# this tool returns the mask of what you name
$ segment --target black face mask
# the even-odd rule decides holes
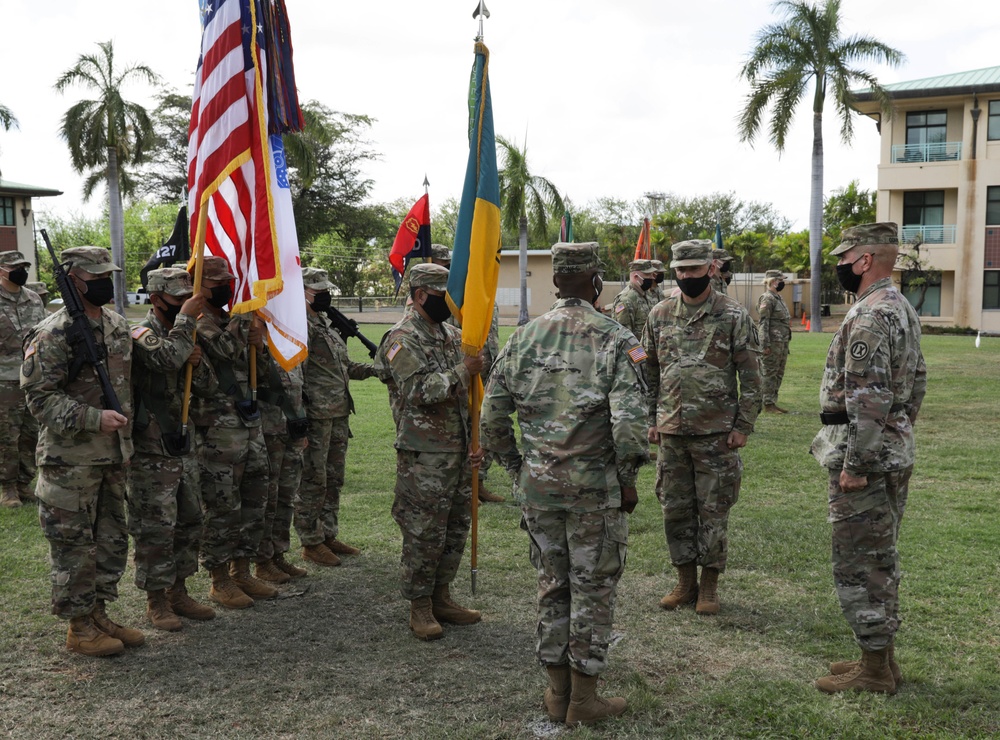
[[[440,296],[429,294],[422,306],[424,310],[432,321],[436,323],[442,323],[450,317],[451,313],[444,296]]]
[[[23,286],[27,283],[28,277],[28,272],[26,268],[21,267],[11,271],[8,276],[8,280],[18,286]]]
[[[167,322],[172,325],[179,314],[183,304],[173,304],[161,299],[162,304],[160,310]]]
[[[232,291],[229,284],[213,286],[210,290],[211,294],[207,300],[209,304],[216,308],[222,309],[229,303],[232,297]]]
[[[311,306],[313,310],[319,313],[324,312],[331,306],[332,297],[328,291],[324,291],[316,294],[313,299]]]
[[[655,282],[657,285],[662,284],[665,278],[665,275],[661,273],[658,273],[655,279]]]
[[[727,285],[731,284],[732,280],[733,279],[731,275],[724,277],[724,281]]]
[[[853,272],[853,262],[848,264],[839,264],[835,267],[838,280],[843,288],[849,292],[857,293],[862,281],[862,275],[858,275]]]
[[[711,277],[707,274],[701,277],[683,278],[679,278],[675,281],[683,294],[691,298],[698,297],[709,287]]]
[[[783,281],[779,281],[775,286],[775,290],[778,292],[781,292],[785,286],[785,284]]]
[[[654,278],[644,278],[641,283],[641,288],[643,291],[647,291],[651,288],[654,283]]]
[[[725,261],[720,268],[720,272],[727,273],[731,271],[731,261]]]
[[[84,297],[87,302],[94,306],[102,306],[110,302],[114,296],[114,289],[113,282],[111,277],[106,277],[85,281],[86,289]]]

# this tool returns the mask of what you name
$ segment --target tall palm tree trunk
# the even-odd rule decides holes
[[[822,332],[821,306],[822,268],[823,261],[822,252],[823,222],[823,174],[824,166],[822,124],[822,110],[814,111],[813,127],[814,131],[811,172],[810,215],[809,219],[811,276],[810,316],[811,320],[810,331],[815,332]]]
[[[117,152],[113,147],[108,147],[108,181],[109,203],[109,220],[112,260],[122,271],[113,273],[115,309],[120,315],[125,316],[125,271],[122,200],[119,185],[119,178]]]
[[[518,322],[518,326],[526,324],[529,321],[527,289],[527,256],[528,234],[528,223],[526,215],[522,215],[519,221],[519,263],[520,285],[520,309]]]

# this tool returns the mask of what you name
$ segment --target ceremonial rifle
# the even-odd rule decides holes
[[[354,337],[361,341],[368,351],[371,358],[375,357],[378,347],[360,332],[357,322],[349,318],[333,306],[329,306],[325,311],[333,326],[338,332],[346,344],[348,337]]]

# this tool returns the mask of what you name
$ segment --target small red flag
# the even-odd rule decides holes
[[[402,222],[399,228],[389,255],[389,260],[392,266],[401,276],[404,272],[406,264],[410,258],[430,256],[430,224],[429,195],[425,194],[416,202]],[[424,235],[420,235],[423,227]]]

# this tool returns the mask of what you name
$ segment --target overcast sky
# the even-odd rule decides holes
[[[757,30],[774,19],[769,0],[572,0],[491,0],[486,28],[496,132],[527,144],[531,170],[548,178],[579,207],[600,196],[638,198],[649,190],[694,195],[733,190],[743,199],[771,202],[800,229],[807,227],[811,125],[807,101],[797,114],[795,127],[781,158],[764,139],[753,148],[738,141],[735,122],[747,91],[738,74]],[[470,16],[476,0],[286,0],[295,50],[295,67],[302,100],[316,99],[334,109],[375,117],[370,139],[382,158],[365,171],[374,180],[373,201],[418,196],[425,172],[431,181],[431,205],[459,195],[467,156],[467,93],[476,23]],[[189,94],[201,42],[197,0],[166,0],[160,3],[99,0],[57,0],[41,8],[37,0],[4,0],[0,100],[20,119],[20,130],[0,133],[0,165],[5,179],[63,190],[65,195],[35,202],[39,212],[99,214],[103,188],[88,205],[81,200],[81,177],[72,172],[66,147],[56,134],[65,109],[90,93],[80,88],[57,94],[52,84],[81,54],[95,52],[98,40],[114,39],[118,62],[144,62],[162,76],[164,85]],[[869,33],[904,52],[908,59],[899,69],[874,69],[883,84],[999,65],[991,2],[967,0],[943,4],[926,0],[843,0],[844,33]],[[857,178],[865,188],[875,188],[879,141],[873,121],[860,118],[852,147],[840,144],[838,124],[828,103],[825,127],[827,193]],[[152,105],[153,89],[138,85],[124,91],[127,98]]]

